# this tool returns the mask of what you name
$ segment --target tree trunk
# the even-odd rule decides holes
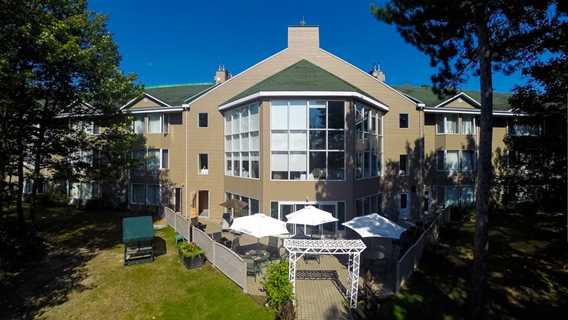
[[[37,199],[38,187],[43,180],[41,173],[42,148],[44,140],[45,132],[44,126],[41,126],[38,131],[38,135],[34,149],[35,152],[34,157],[33,183],[33,187],[31,197],[31,203],[29,215],[32,224],[35,224],[35,219],[37,207]]]
[[[487,319],[488,315],[487,282],[488,231],[488,224],[490,188],[492,173],[492,112],[493,108],[492,67],[489,34],[486,18],[483,18],[478,27],[478,37],[479,41],[478,56],[480,71],[481,108],[480,125],[480,134],[478,150],[479,156],[477,164],[476,221],[474,243],[474,256],[472,278],[471,306],[472,310],[471,314],[473,319]]]
[[[24,171],[23,169],[24,165],[24,148],[23,137],[21,133],[20,133],[17,139],[18,149],[17,171],[18,179],[18,186],[16,202],[16,210],[18,221],[19,228],[22,230],[25,228],[25,221],[23,209],[23,193]]]

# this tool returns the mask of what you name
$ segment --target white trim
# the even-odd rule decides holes
[[[194,100],[190,102],[189,101],[188,107],[195,103],[212,92],[220,88],[238,78],[252,69],[273,58],[287,51],[289,49],[287,48],[284,49],[264,59],[248,68],[236,75],[232,77],[218,85],[217,85],[207,92],[198,97]]]
[[[136,97],[127,102],[127,103],[120,108],[120,110],[122,110],[129,107],[130,105],[136,101],[138,101],[145,97],[149,98],[154,101],[164,105],[167,107],[173,107],[173,106],[153,96],[146,92],[143,92],[141,96]]]
[[[184,110],[182,107],[165,107],[163,108],[152,108],[140,109],[125,111],[128,113],[135,114],[156,113],[167,113],[180,112]]]
[[[232,107],[260,97],[350,97],[357,98],[373,105],[384,111],[389,111],[389,107],[369,97],[357,92],[351,91],[261,91],[220,106],[218,110],[222,111]]]
[[[366,76],[369,77],[384,86],[393,91],[399,95],[413,104],[415,105],[419,104],[417,102],[411,99],[405,94],[397,90],[386,83],[378,79],[366,72],[356,66],[341,58],[321,48],[319,48],[319,50],[331,56],[331,57],[336,59],[354,68]]]
[[[438,109],[432,108],[424,108],[424,112],[429,113],[445,113],[468,114],[475,114],[477,115],[481,114],[481,110],[461,109],[446,109],[436,108]],[[509,111],[493,111],[493,115],[502,116],[529,116],[528,114],[524,113],[516,113]]]
[[[476,100],[464,92],[459,92],[459,93],[448,99],[447,99],[432,108],[439,108],[439,107],[448,103],[460,97],[460,96],[464,96],[469,100],[475,104],[479,107],[482,105]]]

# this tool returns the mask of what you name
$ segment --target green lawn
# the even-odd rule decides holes
[[[561,213],[549,213],[523,214],[508,212],[495,212],[490,217],[489,272],[491,319],[554,319],[565,313],[568,302],[568,247],[566,243],[566,216]],[[459,319],[468,318],[468,309],[467,300],[471,262],[473,257],[472,246],[474,230],[474,221],[469,221],[462,225],[449,226],[441,230],[439,245],[431,247],[424,255],[420,267],[413,275],[399,295],[388,301],[382,310],[385,319]]]
[[[123,267],[123,247],[120,243],[120,218],[115,214],[100,212],[86,212],[78,210],[50,209],[43,212],[38,224],[44,238],[48,240],[49,253],[46,259],[7,277],[15,293],[10,300],[7,314],[0,316],[48,319],[274,319],[274,314],[245,294],[229,279],[209,265],[189,271],[180,264],[174,245],[174,233],[170,228],[157,232],[157,236],[165,241],[167,251],[152,263]]]

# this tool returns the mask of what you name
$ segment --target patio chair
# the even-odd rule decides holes
[[[245,259],[247,267],[247,276],[253,276],[256,283],[256,280],[257,274],[261,272],[260,267],[260,266],[256,264],[253,260],[247,259]]]

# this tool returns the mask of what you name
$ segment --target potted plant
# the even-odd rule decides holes
[[[187,269],[191,269],[196,268],[202,266],[205,260],[204,251],[196,245],[192,243],[184,242],[179,245],[178,250],[179,255],[182,262]]]

